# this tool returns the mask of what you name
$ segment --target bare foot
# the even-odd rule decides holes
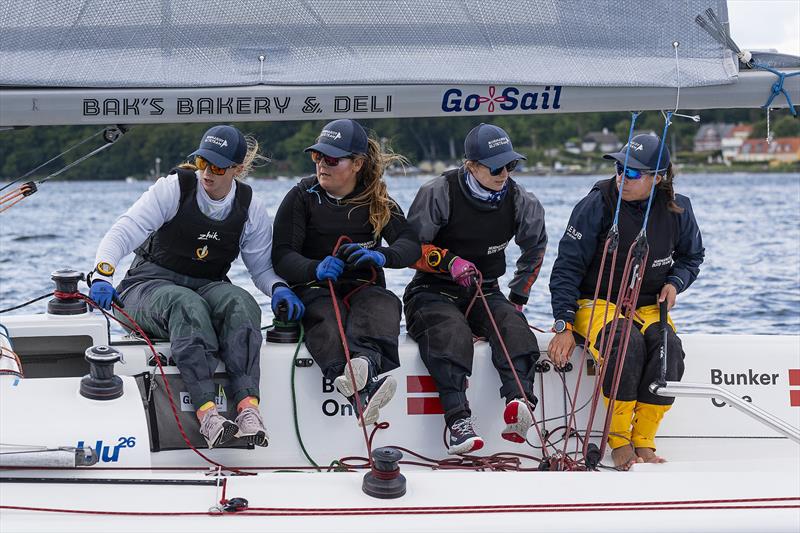
[[[631,445],[625,445],[612,450],[611,454],[615,467],[619,470],[626,471],[636,463],[644,462],[636,453]]]
[[[655,454],[655,450],[650,448],[636,448],[635,453],[640,459],[642,461],[646,463],[658,463],[658,464],[667,462],[665,459]]]

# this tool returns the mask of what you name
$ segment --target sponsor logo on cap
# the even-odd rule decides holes
[[[222,148],[228,146],[227,140],[214,136],[210,135],[205,138],[204,142],[214,144]]]
[[[320,137],[326,137],[331,139],[332,140],[337,140],[341,138],[342,136],[341,132],[339,132],[331,130],[322,130]]]
[[[631,141],[629,144],[631,150],[636,151],[642,151],[644,148],[642,144],[635,142]],[[627,144],[625,148],[629,147],[628,146]]]
[[[510,140],[506,137],[505,136],[500,138],[494,139],[488,141],[488,148],[491,149],[498,147],[496,146],[501,146],[506,144],[510,144]]]

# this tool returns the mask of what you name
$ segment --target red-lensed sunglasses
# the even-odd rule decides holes
[[[319,164],[323,161],[327,167],[334,167],[338,165],[342,159],[353,159],[353,156],[339,157],[333,157],[325,155],[320,152],[316,151],[311,151],[310,154],[311,158],[315,164]]]
[[[199,156],[195,156],[195,165],[199,170],[204,171],[208,167],[214,175],[224,175],[229,167],[223,168],[212,164],[205,159]]]

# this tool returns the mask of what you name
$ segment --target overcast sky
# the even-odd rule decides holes
[[[800,0],[728,0],[728,7],[732,38],[742,49],[776,49],[780,52],[800,56]]]

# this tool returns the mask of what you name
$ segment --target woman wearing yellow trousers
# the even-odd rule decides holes
[[[592,313],[594,293],[599,281],[599,295],[605,297],[612,274],[610,256],[606,261],[603,273],[599,269],[606,237],[614,219],[626,153],[628,157],[618,219],[619,249],[613,277],[611,302],[616,302],[628,249],[641,230],[652,185],[656,186],[646,228],[649,252],[625,357],[612,415],[608,441],[616,468],[627,469],[636,462],[665,462],[656,452],[655,437],[662,418],[673,402],[673,398],[658,396],[650,392],[649,385],[660,377],[661,367],[660,352],[664,336],[659,325],[659,303],[665,301],[669,310],[674,306],[677,294],[686,290],[697,277],[704,255],[701,235],[688,198],[673,192],[674,174],[666,146],[659,162],[660,139],[655,135],[636,135],[619,153],[607,154],[605,158],[615,160],[616,176],[598,182],[573,210],[568,226],[560,242],[550,281],[555,335],[549,345],[549,356],[556,366],[561,366],[568,361],[576,344],[575,335],[589,339],[590,350],[596,359],[601,337],[609,338],[617,310],[613,303],[598,299]],[[683,376],[684,351],[670,319],[667,334],[667,380],[677,381]],[[609,397],[619,348],[623,321],[619,319],[607,362],[608,368],[602,385],[604,396]]]

